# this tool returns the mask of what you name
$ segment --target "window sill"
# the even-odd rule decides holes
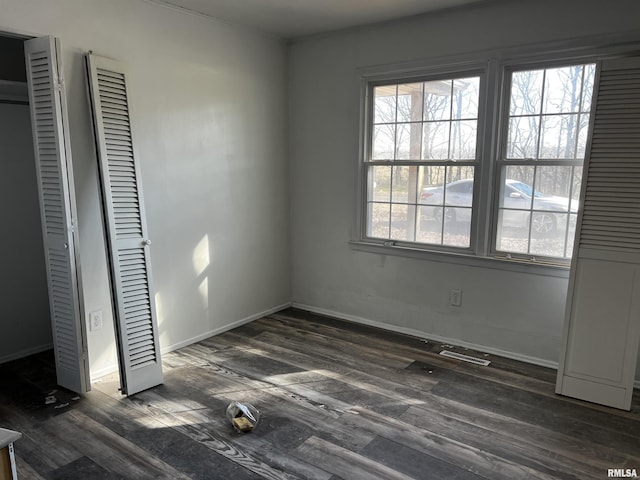
[[[403,245],[385,245],[373,242],[361,241],[349,241],[350,247],[356,251],[376,254],[396,256],[428,261],[463,265],[472,267],[493,269],[526,274],[563,278],[569,278],[569,266],[515,259],[511,259],[496,257],[483,257],[466,253],[430,251]]]

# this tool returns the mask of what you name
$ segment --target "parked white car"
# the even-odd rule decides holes
[[[506,179],[500,207],[502,213],[501,222],[501,227],[528,228],[532,212],[531,226],[534,233],[543,234],[554,232],[560,222],[566,222],[566,217],[571,207],[571,213],[576,213],[578,208],[578,201],[570,202],[570,198],[545,194],[518,180]],[[471,216],[473,199],[473,179],[467,179],[452,182],[446,185],[446,193],[443,185],[427,187],[423,188],[420,199],[421,204],[434,207],[426,209],[427,213],[438,221],[442,221],[443,212],[447,222],[462,221],[469,221]],[[443,205],[443,199],[445,208],[437,207]]]

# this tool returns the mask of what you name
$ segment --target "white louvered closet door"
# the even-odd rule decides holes
[[[37,175],[49,294],[49,300],[58,385],[82,394],[90,389],[89,372],[86,352],[86,335],[82,312],[82,295],[76,262],[77,242],[75,227],[76,214],[71,159],[66,111],[66,102],[56,39],[49,36],[25,41],[25,50]]]
[[[590,143],[583,182],[583,205],[576,238],[565,320],[564,347],[559,369],[556,392],[565,395],[626,410],[630,410],[640,335],[640,58],[627,58],[605,61],[599,67]]]
[[[140,177],[131,128],[126,76],[121,65],[113,61],[88,54],[86,60],[102,191],[116,323],[122,393],[131,395],[162,383],[162,370],[149,254],[150,242],[147,233]]]

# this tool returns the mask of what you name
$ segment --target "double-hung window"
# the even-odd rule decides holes
[[[367,83],[366,126],[364,140],[362,216],[361,239],[370,243],[398,247],[567,264],[571,256],[576,225],[595,71],[595,63],[501,67],[492,61],[485,68],[399,80],[373,80]]]
[[[580,64],[560,67],[506,71],[508,89],[503,94],[503,98],[508,100],[502,113],[503,134],[498,165],[500,174],[496,212],[495,251],[524,256],[566,259],[571,257],[575,232],[585,150],[587,141],[595,64]]]
[[[419,81],[377,84],[370,87],[370,120],[369,139],[365,166],[367,182],[366,191],[366,237],[393,243],[407,243],[466,249],[470,248],[474,190],[473,181],[479,162],[477,151],[480,128],[479,114],[481,83],[482,76],[476,72],[465,72],[454,75],[426,78]]]

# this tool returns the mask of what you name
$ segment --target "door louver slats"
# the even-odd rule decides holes
[[[640,113],[640,68],[635,70],[619,69],[603,70],[600,76],[594,126],[591,141],[591,150],[589,162],[589,169],[584,196],[584,211],[582,219],[579,246],[585,248],[614,248],[618,251],[627,251],[631,253],[640,253],[640,224],[630,220],[640,215]],[[624,117],[619,112],[629,112]],[[597,214],[606,211],[606,215]]]
[[[88,391],[90,387],[88,367],[86,360],[86,341],[82,316],[82,301],[75,256],[77,246],[73,228],[75,209],[71,160],[68,146],[65,142],[66,114],[63,87],[59,81],[59,61],[54,38],[46,37],[25,41],[25,49],[34,144],[46,264],[57,379],[58,384],[70,390],[80,393]]]
[[[114,197],[114,219],[116,230],[116,236],[136,235],[141,236],[142,232],[141,220],[139,213],[139,202],[132,145],[124,75],[118,75],[98,68],[97,72],[101,109],[103,115],[104,135],[109,166],[109,173],[112,196]],[[115,93],[121,101],[120,106],[115,109],[110,95],[104,95],[103,91]],[[133,208],[134,213],[122,212],[121,207],[124,203]],[[112,118],[117,118],[120,122],[112,122]],[[118,157],[112,159],[112,155]],[[121,153],[126,151],[127,155]]]
[[[96,137],[100,167],[103,198],[110,250],[110,260],[120,358],[122,392],[129,395],[162,383],[162,370],[150,273],[150,264],[141,189],[131,126],[126,77],[117,63],[87,54],[87,63]]]
[[[145,265],[145,251],[141,248],[134,250],[129,250],[119,253],[119,260],[122,278],[123,296],[123,306],[126,316],[127,336],[129,340],[132,368],[143,366],[156,361],[156,354],[154,346],[154,333],[151,306],[147,293],[149,288]]]

